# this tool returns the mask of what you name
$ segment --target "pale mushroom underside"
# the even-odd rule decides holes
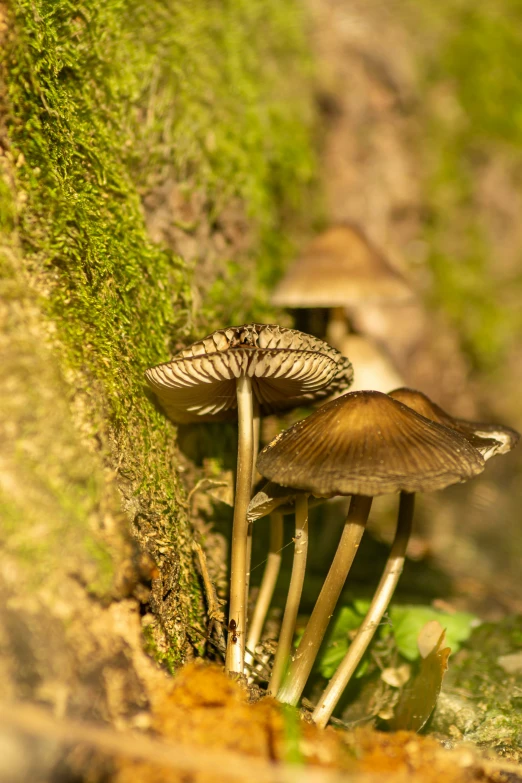
[[[262,414],[288,409],[323,399],[348,388],[354,374],[349,360],[326,343],[310,335],[275,325],[250,324],[218,331],[178,353],[172,360],[147,370],[146,377],[170,418],[181,423],[232,418],[236,415],[236,380],[243,375],[252,378],[252,389]]]

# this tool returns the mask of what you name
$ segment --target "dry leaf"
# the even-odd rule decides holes
[[[440,691],[444,675],[448,667],[448,659],[452,649],[448,647],[442,648],[445,641],[445,631],[437,621],[431,621],[425,625],[419,634],[418,645],[421,656],[421,663],[418,673],[403,691],[395,710],[395,715],[389,726],[396,731],[404,729],[419,732],[427,722],[436,704]]]

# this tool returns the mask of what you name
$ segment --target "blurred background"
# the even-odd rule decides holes
[[[333,224],[348,223],[362,230],[384,258],[408,280],[416,296],[407,303],[362,302],[348,309],[351,330],[372,340],[406,385],[422,390],[451,414],[522,428],[520,389],[522,369],[522,235],[521,210],[522,142],[522,73],[518,62],[522,36],[522,5],[508,1],[498,5],[452,0],[441,2],[308,0],[309,26],[315,59],[316,99],[319,111],[318,141],[321,202],[311,224],[300,225],[293,235],[297,257],[316,234]],[[415,537],[410,548],[411,559],[399,589],[405,600],[441,599],[491,618],[522,609],[518,584],[522,554],[520,452],[490,461],[483,475],[464,486],[419,499]],[[369,571],[377,578],[387,548],[376,543],[392,539],[394,503],[386,498],[374,502],[373,530],[376,540],[365,542],[349,590],[367,590]],[[321,543],[312,549],[312,566],[319,573],[335,547],[345,504],[338,502],[320,522]],[[290,310],[297,327],[325,337],[327,325],[326,311],[301,308]],[[361,365],[347,350],[354,363],[356,384]]]

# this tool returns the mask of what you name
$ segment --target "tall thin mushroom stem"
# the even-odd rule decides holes
[[[253,414],[252,427],[253,437],[252,460],[251,489],[250,498],[252,495],[253,487],[255,483],[256,469],[256,465],[259,449],[260,427],[260,417],[259,404],[257,398],[253,394]],[[248,521],[247,528],[246,555],[245,603],[245,630],[248,622],[249,589],[250,587],[251,563],[253,536],[253,523]],[[252,656],[248,656],[250,660],[245,661],[250,664]]]
[[[326,338],[329,343],[330,344],[339,349],[343,344],[347,335],[349,334],[350,330],[349,324],[345,309],[344,307],[332,307],[329,311],[329,318],[327,326]]]
[[[291,651],[298,611],[301,598],[306,566],[308,543],[308,496],[304,494],[297,494],[295,502],[295,514],[296,524],[294,556],[290,584],[279,639],[268,690],[273,694],[277,693],[283,678]]]
[[[229,628],[232,621],[236,624],[234,632],[228,634],[226,657],[226,671],[242,673],[244,666],[246,605],[245,592],[247,565],[247,534],[248,530],[247,511],[251,495],[253,455],[253,406],[251,378],[245,374],[237,379],[238,433],[238,454],[235,499],[232,534],[230,603],[229,614]]]
[[[270,513],[270,537],[269,552],[251,622],[248,633],[246,645],[245,661],[248,665],[253,662],[253,654],[260,638],[267,613],[271,602],[281,565],[283,541],[283,515],[277,510]]]
[[[256,480],[255,478],[256,474],[256,464],[259,450],[260,430],[260,414],[259,403],[254,394],[253,397],[253,438],[254,444],[252,458],[252,485],[254,485]]]
[[[333,561],[298,648],[292,659],[285,681],[277,694],[277,699],[282,702],[296,705],[305,686],[332,615],[361,540],[371,508],[372,498],[359,495],[353,495],[341,538]]]
[[[388,606],[402,572],[408,543],[411,532],[414,507],[414,494],[402,492],[401,495],[396,533],[388,560],[367,614],[345,656],[319,701],[312,715],[312,719],[319,727],[324,728],[372,639],[379,624]]]

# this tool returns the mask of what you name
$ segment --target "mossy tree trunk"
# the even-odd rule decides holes
[[[146,367],[166,359],[177,345],[227,323],[266,318],[264,288],[288,248],[281,221],[298,217],[302,195],[313,173],[309,71],[301,17],[293,2],[231,0],[227,3],[91,0],[81,4],[67,0],[13,0],[8,8],[0,5],[0,269],[0,405],[1,623],[0,678],[3,694],[49,703],[57,713],[98,717],[125,724],[146,707],[150,684],[166,676],[153,657],[171,670],[193,653],[204,624],[205,606],[191,550],[192,535],[174,428],[147,395],[142,375]],[[143,612],[149,653],[144,652]]]

